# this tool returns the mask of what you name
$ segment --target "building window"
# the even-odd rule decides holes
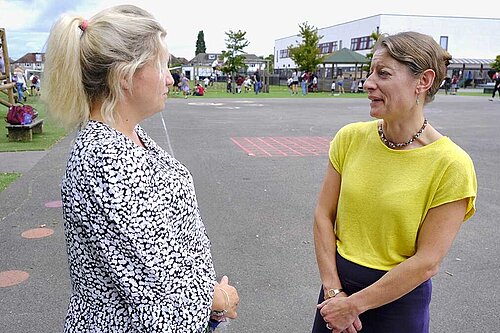
[[[318,45],[319,53],[321,54],[325,54],[330,53],[330,43],[322,43]]]
[[[280,58],[288,58],[289,56],[289,50],[287,49],[283,49],[285,50],[280,50]]]
[[[351,50],[355,51],[358,50],[363,50],[370,49],[373,45],[373,41],[370,36],[363,36],[365,37],[352,38],[351,41]]]
[[[448,36],[441,36],[440,39],[440,45],[444,50],[448,50]]]
[[[336,41],[334,41],[330,44],[332,44],[331,52],[335,52],[338,51],[339,47],[338,49],[338,42]]]
[[[333,41],[331,42],[318,44],[318,47],[320,54],[326,54],[334,52],[338,50],[338,41]]]
[[[216,55],[214,54],[209,54],[208,56],[208,60],[212,60],[216,59]]]

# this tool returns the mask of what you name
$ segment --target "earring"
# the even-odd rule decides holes
[[[417,93],[416,101],[416,105],[419,105],[419,96]]]

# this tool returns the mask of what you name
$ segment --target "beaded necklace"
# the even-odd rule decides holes
[[[402,143],[395,143],[391,141],[390,141],[385,137],[382,126],[382,121],[378,126],[378,131],[381,139],[386,146],[392,149],[404,147],[409,145],[413,143],[423,132],[427,124],[427,119],[424,118],[424,121],[422,126],[417,133],[413,135],[411,139],[406,142]]]

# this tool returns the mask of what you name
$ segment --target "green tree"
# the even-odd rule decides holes
[[[500,71],[500,55],[497,55],[495,60],[492,64],[491,62],[491,67],[496,71]]]
[[[225,33],[227,37],[225,40],[227,49],[222,51],[221,54],[224,62],[221,68],[222,72],[231,76],[232,88],[232,92],[235,93],[235,75],[240,69],[245,67],[244,48],[248,46],[249,44],[245,37],[247,33],[240,30],[236,32],[231,31]]]
[[[288,48],[290,57],[296,64],[301,71],[308,71],[315,72],[318,65],[322,63],[324,56],[320,56],[320,51],[318,47],[319,41],[323,36],[318,36],[318,29],[308,24],[308,21],[298,25],[300,29],[299,36],[303,37],[301,42],[297,41],[297,46],[290,45]]]
[[[268,67],[267,69],[269,73],[273,73],[274,69],[274,54],[271,54],[264,58],[264,60],[267,60],[269,65],[269,69]]]
[[[201,53],[206,53],[206,47],[204,39],[204,33],[203,31],[199,31],[197,38],[195,56]]]
[[[373,44],[371,52],[366,55],[366,56],[370,61],[370,63],[363,65],[362,70],[363,70],[369,73],[370,72],[371,62],[371,61],[373,57],[373,48],[376,43],[382,34],[378,31],[374,31],[370,36],[370,38],[374,41]]]

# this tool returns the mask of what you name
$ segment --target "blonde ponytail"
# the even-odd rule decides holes
[[[108,124],[113,125],[116,116],[115,105],[124,97],[123,80],[131,86],[133,74],[148,62],[154,60],[166,63],[168,54],[164,40],[166,32],[151,14],[138,7],[131,5],[120,5],[103,10],[87,21],[82,17],[65,14],[53,26],[47,43],[44,76],[44,97],[49,113],[68,128],[89,121],[91,108],[100,107],[101,116]]]
[[[90,111],[89,101],[86,96],[82,80],[80,57],[80,37],[83,32],[79,27],[84,18],[76,16],[64,15],[53,25],[46,45],[45,64],[44,68],[43,93],[42,97],[46,105],[49,115],[60,121],[63,126],[69,129],[80,123],[88,121]]]

